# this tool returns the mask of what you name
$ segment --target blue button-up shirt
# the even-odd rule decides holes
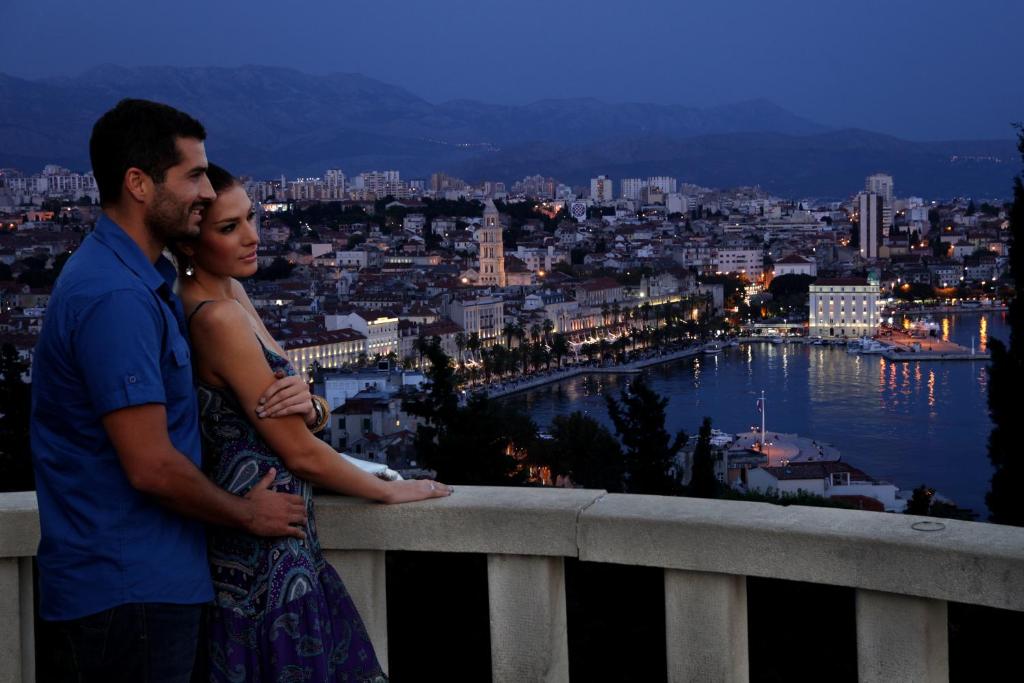
[[[202,523],[175,513],[131,486],[102,423],[102,415],[132,406],[158,402],[166,407],[168,434],[173,445],[199,467],[201,459],[197,406],[181,304],[173,292],[174,268],[163,256],[154,264],[121,228],[104,215],[65,265],[50,300],[33,363],[31,438],[41,525],[39,557],[41,616],[55,620],[74,619],[125,603],[152,602],[195,604],[213,599]]]

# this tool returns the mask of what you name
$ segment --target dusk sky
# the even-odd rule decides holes
[[[523,0],[497,3],[484,0],[267,2],[263,0],[233,0],[142,3],[112,0],[12,2],[0,3],[0,21],[4,36],[0,50],[0,72],[27,78],[76,74],[97,64],[203,66],[271,65],[292,67],[309,73],[357,72],[407,89],[433,103],[455,98],[521,104],[544,98],[595,97],[609,102],[640,101],[704,107],[764,97],[799,115],[829,126],[863,128],[917,140],[942,139],[1013,138],[1010,122],[1024,120],[1024,52],[1020,36],[1024,15],[1023,0],[722,0],[714,2],[595,0]]]

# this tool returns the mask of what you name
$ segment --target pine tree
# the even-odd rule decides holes
[[[1024,450],[1019,445],[1019,436],[1016,431],[1019,421],[1019,408],[1016,403],[1016,394],[1024,384],[1024,304],[1019,297],[1019,285],[1024,276],[1024,174],[1014,177],[1014,198],[1009,217],[1010,226],[1009,273],[1014,282],[1015,294],[1008,311],[1010,337],[1008,345],[994,339],[990,341],[991,359],[988,400],[990,414],[994,425],[988,444],[989,458],[995,470],[986,502],[990,512],[990,522],[1024,526],[1024,497],[1020,493],[1024,484]],[[1024,128],[1018,127],[1018,148],[1024,160]]]
[[[694,452],[691,478],[688,492],[690,496],[705,498],[717,498],[721,485],[715,475],[714,459],[711,447],[711,417],[705,417],[699,432],[698,439]]]
[[[626,491],[630,493],[665,495],[679,495],[682,491],[679,475],[676,470],[676,456],[686,443],[689,436],[682,430],[673,439],[665,428],[665,409],[669,400],[660,396],[649,387],[641,375],[621,391],[619,401],[609,395],[605,396],[608,412],[624,448],[627,477]]]
[[[624,492],[624,462],[620,445],[608,429],[589,416],[577,411],[567,416],[556,416],[552,421],[551,429],[553,438],[549,450],[549,464],[556,475],[568,475],[574,484],[587,488],[601,489],[614,493]]]
[[[439,480],[453,484],[496,485],[511,485],[526,480],[526,471],[520,455],[536,448],[537,430],[532,420],[514,409],[503,406],[480,395],[470,398],[463,407],[459,405],[453,364],[436,339],[432,339],[423,352],[430,364],[426,393],[417,398],[403,402],[403,410],[424,420],[418,427],[414,443],[421,464],[436,471]]]

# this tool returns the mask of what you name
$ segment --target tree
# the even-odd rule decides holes
[[[776,299],[780,299],[797,295],[807,296],[809,290],[809,286],[817,279],[813,276],[798,274],[786,274],[773,278],[769,287],[769,291]]]
[[[551,424],[552,439],[549,450],[550,456],[549,464],[554,474],[569,476],[573,484],[587,488],[603,489],[614,493],[623,491],[625,469],[621,447],[609,430],[591,417],[577,411],[567,416],[556,416]]]
[[[30,385],[21,378],[28,368],[27,363],[21,360],[15,347],[5,343],[0,351],[0,491],[34,490],[29,440],[30,398]]]
[[[455,336],[455,343],[459,354],[458,361],[459,366],[462,367],[464,363],[463,352],[466,346],[466,335],[462,332],[458,332]]]
[[[516,335],[516,323],[511,320],[507,320],[503,326],[502,333],[506,341],[506,347],[512,348],[511,347],[512,338]]]
[[[649,387],[643,377],[639,376],[621,391],[618,400],[609,395],[605,396],[609,416],[625,449],[626,489],[631,493],[666,495],[678,495],[681,491],[679,477],[675,469],[675,457],[686,444],[688,437],[684,431],[679,431],[674,438],[665,430],[665,410],[669,400],[660,396]]]
[[[528,417],[517,411],[479,395],[471,397],[465,406],[459,406],[453,364],[435,337],[426,347],[424,354],[430,363],[426,392],[416,397],[403,401],[403,410],[424,419],[418,426],[414,443],[418,457],[424,466],[435,469],[439,479],[448,483],[491,485],[508,485],[524,481],[527,473],[521,461],[528,449],[536,448],[536,427]]]
[[[990,340],[991,359],[988,401],[990,414],[994,426],[989,438],[988,454],[995,471],[991,480],[991,488],[986,497],[991,522],[1024,526],[1024,497],[1020,494],[1024,481],[1024,451],[1020,447],[1016,428],[1020,420],[1015,395],[1024,384],[1024,302],[1020,300],[1019,287],[1024,275],[1024,174],[1018,174],[1014,179],[1014,199],[1009,216],[1010,228],[1009,273],[1015,284],[1015,298],[1010,302],[1007,317],[1010,330],[1009,345],[995,339]],[[1018,125],[1018,148],[1024,160],[1024,128]]]
[[[715,475],[715,467],[714,458],[711,447],[711,426],[712,422],[710,417],[705,417],[699,432],[698,439],[694,452],[690,484],[688,488],[688,494],[695,497],[706,498],[717,498],[721,485]]]
[[[295,266],[282,257],[276,257],[268,267],[260,269],[253,277],[258,280],[275,280],[287,277]]]
[[[479,333],[473,331],[466,340],[466,349],[473,355],[474,359],[481,348],[482,344]]]
[[[959,507],[951,503],[934,499],[935,490],[923,484],[913,490],[912,496],[905,510],[905,514],[956,519],[972,521],[979,515],[971,510]]]
[[[556,359],[558,367],[560,367],[564,356],[565,356],[569,353],[570,349],[566,336],[560,332],[554,335],[551,346],[552,346],[551,352],[552,356]]]
[[[912,496],[905,510],[905,514],[924,516],[928,515],[931,507],[932,497],[934,494],[934,490],[928,488],[923,484],[913,490]]]

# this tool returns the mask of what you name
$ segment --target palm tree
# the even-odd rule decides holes
[[[427,339],[422,332],[422,327],[421,330],[413,344],[414,351],[416,350],[418,357],[417,367],[421,368],[423,365],[424,356],[426,352],[428,345]]]
[[[541,333],[541,325],[534,323],[530,328],[530,333],[531,339],[535,342],[540,339]]]
[[[609,310],[610,310],[607,304],[603,304],[601,308],[602,322],[602,326],[607,326],[608,322]]]
[[[515,328],[515,333],[517,340],[517,347],[521,347],[525,339],[526,335],[526,330],[522,323],[517,321]],[[509,348],[511,349],[511,345]]]
[[[542,326],[545,342],[550,345],[551,334],[554,328],[554,324],[550,318],[546,318],[543,322]]]
[[[671,325],[675,320],[676,313],[674,305],[670,301],[663,305],[663,314],[666,321],[666,324]]]
[[[557,366],[560,368],[564,356],[567,355],[570,350],[566,336],[560,333],[554,335],[551,346],[552,346],[551,353],[557,360]]]
[[[466,343],[466,349],[470,351],[470,353],[475,355],[477,351],[481,350],[482,345],[479,333],[474,332],[469,335],[469,337]]]
[[[512,339],[516,334],[517,323],[511,319],[505,322],[502,332],[506,340],[506,347],[511,348]]]
[[[649,302],[645,302],[641,307],[642,318],[644,322],[644,326],[646,327],[651,311],[652,307]]]
[[[463,368],[463,351],[466,346],[466,337],[463,331],[455,334],[455,342],[458,352],[458,358],[459,366]]]
[[[550,355],[543,344],[539,341],[532,344],[531,355],[531,360],[535,369],[539,368],[541,364],[545,364],[548,370],[550,367]]]
[[[621,308],[618,302],[616,302],[611,305],[612,323],[613,325],[617,325],[620,321]]]

